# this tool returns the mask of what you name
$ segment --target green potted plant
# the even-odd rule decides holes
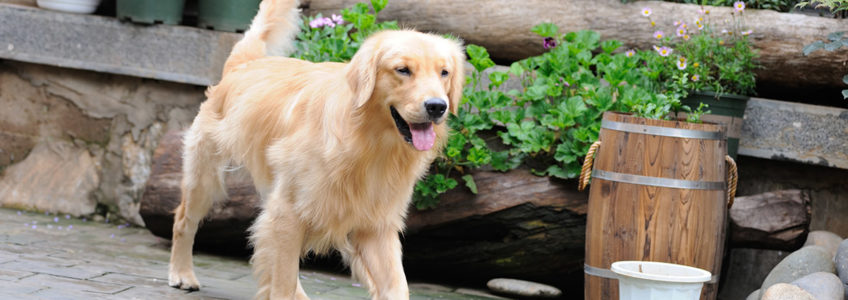
[[[118,18],[122,20],[128,20],[136,23],[151,24],[159,24],[178,25],[182,20],[182,18],[185,0],[160,1],[152,0],[117,0],[116,5],[116,13]]]
[[[253,17],[258,11],[260,0],[198,0],[198,27],[221,31],[238,32],[243,32],[247,30]]]
[[[728,153],[734,158],[738,150],[738,139],[741,135],[742,119],[749,95],[754,94],[757,52],[753,48],[748,36],[753,32],[746,28],[744,20],[745,3],[738,0],[728,18],[718,18],[711,14],[709,7],[702,6],[697,16],[687,16],[674,23],[671,31],[665,31],[652,21],[650,8],[643,8],[641,14],[648,18],[651,27],[657,27],[653,34],[657,41],[658,46],[654,46],[654,51],[640,51],[648,64],[650,77],[655,80],[674,97],[680,98],[684,108],[709,107],[710,113],[704,115],[704,121],[720,123],[728,125]]]

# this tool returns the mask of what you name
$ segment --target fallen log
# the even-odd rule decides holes
[[[748,247],[781,250],[795,250],[803,244],[809,231],[811,211],[809,194],[800,190],[782,190],[749,196],[737,197],[729,213],[731,220],[730,224],[731,244],[735,247]]]
[[[405,264],[411,276],[447,280],[484,282],[494,276],[506,276],[544,282],[563,287],[562,276],[573,277],[578,291],[581,284],[588,194],[576,192],[576,182],[564,182],[536,176],[525,170],[514,170],[506,173],[479,171],[473,174],[479,193],[475,195],[463,188],[453,190],[442,196],[438,208],[422,211],[410,208],[407,231],[403,234]],[[154,153],[150,178],[142,196],[140,212],[147,227],[157,236],[171,238],[173,211],[179,203],[181,172],[182,132],[170,131],[161,141]],[[248,178],[228,175],[227,185],[229,198],[213,209],[198,231],[195,248],[204,250],[246,253],[246,230],[256,216],[259,200]]]
[[[469,0],[433,0],[429,1],[409,0],[390,0],[388,5],[379,15],[379,20],[397,20],[404,27],[457,35],[469,43],[485,46],[496,60],[509,62],[540,54],[544,51],[541,39],[529,30],[540,22],[554,22],[564,31],[576,31],[586,29],[598,31],[604,39],[615,39],[621,41],[624,49],[631,48],[649,49],[657,42],[651,35],[656,30],[673,31],[672,23],[679,20],[692,20],[697,17],[700,6],[657,1],[624,3],[618,0],[570,1],[530,0],[518,3],[510,0],[477,1]],[[766,10],[749,9],[744,12],[746,25],[753,31],[751,38],[759,52],[763,69],[757,70],[758,83],[791,88],[818,86],[825,87],[843,87],[842,78],[848,71],[846,50],[829,51],[817,51],[806,57],[801,52],[804,46],[816,40],[825,40],[831,32],[848,31],[848,20],[827,18]],[[330,15],[362,0],[310,0],[304,2],[305,13]],[[712,19],[717,22],[729,17],[733,7],[710,7]],[[647,19],[639,13],[642,7],[650,7],[653,11],[652,17],[658,27],[650,27]]]

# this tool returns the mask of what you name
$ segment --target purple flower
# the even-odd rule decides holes
[[[70,219],[70,215],[68,214],[66,214],[65,217],[65,219]]]
[[[111,234],[110,237],[110,238],[114,238],[115,236],[115,234]]]
[[[676,31],[676,35],[679,37],[683,37],[687,32],[685,27],[681,26],[679,27],[678,27]]]
[[[55,223],[58,223],[59,219],[58,217],[54,217],[54,219],[53,219]]]
[[[62,230],[64,228],[62,226],[58,226],[57,228],[58,230]]]
[[[66,229],[69,230],[73,228],[73,225],[68,225]]]
[[[657,39],[662,39],[664,35],[663,31],[658,31],[660,30],[653,32],[653,37],[655,37]]]
[[[37,225],[32,225],[31,228],[33,229],[37,229]]]
[[[21,211],[17,211],[17,215],[19,216],[22,215]]]
[[[742,1],[736,1],[738,2],[734,2],[734,10],[735,8],[736,12],[740,12],[740,13],[744,11],[745,7],[746,7],[744,2]]]
[[[335,23],[339,25],[343,24],[344,20],[343,19],[340,15],[333,14],[331,17],[331,20]]]
[[[543,47],[546,49],[550,49],[556,47],[557,44],[556,43],[555,39],[551,37],[545,37],[543,41]]]
[[[635,50],[634,50],[630,49],[632,50],[627,50],[625,53],[626,57],[633,57],[635,54]]]
[[[352,286],[357,287],[361,287],[361,284],[359,283],[353,283]]]
[[[317,18],[311,21],[310,22],[310,27],[313,28],[317,28],[325,26],[334,27],[336,26],[336,22],[335,24],[330,18]]]

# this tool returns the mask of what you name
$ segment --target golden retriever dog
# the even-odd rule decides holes
[[[306,252],[324,253],[334,247],[341,253],[355,278],[367,286],[373,299],[409,299],[408,288],[402,265],[399,235],[403,228],[414,185],[441,150],[447,138],[446,112],[456,113],[464,82],[464,52],[459,42],[410,30],[382,31],[368,38],[349,63],[317,63],[265,55],[271,49],[290,48],[298,17],[296,0],[264,0],[248,32],[235,46],[225,64],[222,81],[207,91],[207,98],[184,138],[184,157],[181,204],[176,208],[168,284],[179,289],[196,290],[200,285],[193,271],[192,250],[196,230],[213,203],[226,197],[222,173],[230,165],[246,166],[262,199],[261,213],[251,229],[251,241],[254,247],[252,263],[258,283],[257,299],[308,299],[298,280],[299,260]]]

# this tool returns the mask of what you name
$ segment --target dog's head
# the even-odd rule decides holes
[[[434,35],[407,30],[380,32],[367,39],[347,67],[347,79],[353,93],[353,104],[356,110],[366,110],[374,114],[368,117],[377,118],[385,124],[393,124],[397,128],[398,138],[404,140],[420,151],[430,150],[438,141],[444,141],[447,132],[445,122],[448,111],[455,114],[462,96],[462,89],[465,81],[463,68],[465,59],[464,50],[459,42]]]

